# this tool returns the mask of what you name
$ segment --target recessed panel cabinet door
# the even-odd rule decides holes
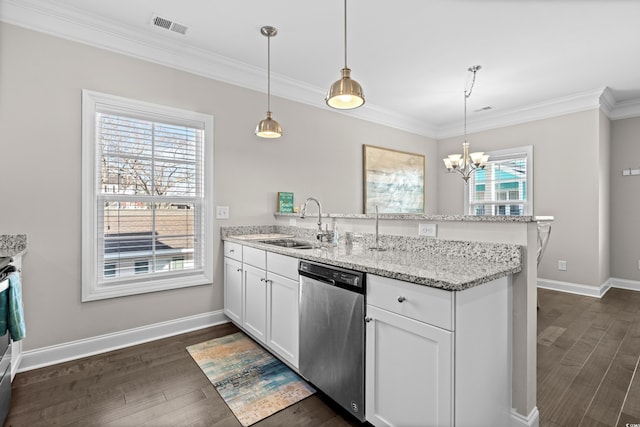
[[[378,427],[385,426],[429,426],[444,427],[453,425],[453,341],[451,332],[373,306],[367,305],[366,354],[366,417],[369,422]]]
[[[243,264],[243,271],[244,298],[243,311],[244,316],[242,324],[245,330],[252,335],[255,339],[264,343],[266,342],[266,304],[267,290],[266,271],[249,265]]]
[[[299,282],[279,275],[268,272],[267,324],[268,326],[267,341],[267,345],[296,368],[298,367],[299,313],[299,300],[298,296]]]
[[[233,321],[240,325],[242,324],[242,263],[236,260],[224,256],[224,313]]]

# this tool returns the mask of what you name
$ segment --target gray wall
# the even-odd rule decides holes
[[[323,201],[327,212],[362,212],[362,144],[371,144],[425,154],[427,161],[427,213],[437,213],[437,148],[434,140],[328,111],[321,98],[316,108],[276,98],[271,99],[274,116],[283,126],[285,135],[276,141],[256,138],[252,131],[265,113],[266,95],[157,65],[5,24],[0,24],[0,141],[3,157],[0,173],[0,198],[3,202],[0,218],[0,233],[28,233],[28,251],[23,261],[24,297],[28,337],[24,342],[24,350],[33,349],[221,309],[223,304],[219,225],[273,224],[277,191],[293,191],[298,203],[311,194]],[[86,303],[81,302],[81,89],[88,89],[214,115],[215,204],[230,206],[231,220],[211,223],[214,228],[216,271],[213,285],[161,292]]]
[[[612,239],[611,254],[611,276],[616,278],[636,281],[640,281],[640,270],[638,264],[640,257],[640,176],[622,176],[622,169],[640,169],[640,117],[636,117],[613,121],[611,125],[611,223],[611,235]]]
[[[555,217],[547,250],[538,272],[539,278],[592,286],[601,286],[608,278],[608,203],[605,195],[608,191],[608,139],[604,136],[608,118],[602,119],[599,110],[595,109],[471,134],[467,137],[473,151],[488,151],[521,146],[534,145],[534,215],[551,215]],[[449,174],[440,167],[438,203],[441,213],[450,214],[459,214],[463,212],[463,198],[464,184],[458,174]],[[438,141],[438,157],[444,157],[448,154],[461,152],[461,136]],[[557,270],[558,260],[567,260],[567,271]],[[588,173],[602,169],[601,173]]]

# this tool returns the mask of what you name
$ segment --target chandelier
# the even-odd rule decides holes
[[[484,169],[490,157],[482,152],[474,152],[469,155],[469,148],[470,144],[467,141],[467,100],[471,95],[475,82],[477,71],[481,69],[480,65],[468,67],[468,71],[473,73],[472,81],[468,91],[465,87],[464,96],[464,131],[463,154],[452,154],[443,159],[445,166],[449,172],[456,171],[461,174],[464,181],[468,183],[469,177],[478,169]]]

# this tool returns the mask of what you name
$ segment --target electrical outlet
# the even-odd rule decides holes
[[[290,218],[289,221],[289,226],[296,226],[297,220],[296,222],[296,218]]]
[[[564,260],[559,260],[558,263],[558,269],[561,271],[566,271],[567,269],[567,262]]]
[[[217,206],[216,209],[216,219],[229,219],[229,207],[227,206]]]
[[[436,237],[437,233],[437,224],[429,223],[419,223],[418,235],[420,236],[429,237]]]

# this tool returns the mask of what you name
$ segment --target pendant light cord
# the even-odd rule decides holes
[[[467,99],[471,96],[473,88],[475,83],[476,75],[478,68],[473,67],[468,70],[473,72],[473,76],[471,84],[469,90],[465,88],[464,93],[464,143],[468,142],[467,141]]]
[[[345,50],[344,48],[345,58],[345,68],[349,68],[347,66],[347,0],[344,0],[344,42]]]
[[[267,37],[268,41],[268,112],[270,112],[270,43],[271,35],[270,33]]]

